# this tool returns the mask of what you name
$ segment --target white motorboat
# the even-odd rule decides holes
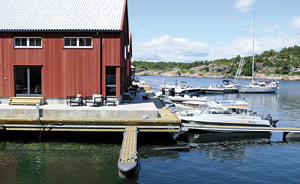
[[[232,103],[228,103],[224,106],[221,102],[212,101],[207,103],[207,105],[195,110],[187,110],[177,111],[176,114],[182,121],[184,123],[216,125],[240,126],[264,126],[268,127],[271,126],[275,126],[277,120],[272,120],[272,117],[268,114],[262,115],[258,115],[250,110],[247,105],[246,107],[244,103],[238,104]]]
[[[254,75],[255,77],[254,68],[254,17],[255,13],[253,11],[253,17],[252,21],[253,23],[253,49],[252,66],[252,80],[250,84],[246,85],[238,86],[238,91],[241,93],[268,93],[275,92],[279,89],[278,84],[280,82],[272,82],[270,83],[267,81],[258,80],[260,81],[254,81]]]
[[[201,87],[195,87],[191,85],[188,85],[185,81],[181,81],[181,84],[179,85],[161,85],[160,87],[160,91],[162,91],[162,93],[164,96],[167,91],[168,95],[169,96],[180,95],[182,96],[186,94],[193,95],[199,95],[197,94],[201,93]]]
[[[173,102],[177,102],[187,104],[190,102],[194,103],[197,102],[199,106],[199,104],[205,104],[210,100],[206,97],[202,97],[192,96],[192,97],[189,95],[185,94],[184,96],[174,95],[176,96],[170,96],[164,97],[172,101]]]
[[[223,84],[221,85],[216,85],[216,88],[219,89],[223,89],[224,93],[237,93],[238,91],[238,87],[236,86],[239,86],[230,80],[223,80]]]
[[[210,84],[210,86],[204,89],[205,93],[222,93],[220,94],[224,93],[224,89],[222,88],[218,88],[216,84]]]

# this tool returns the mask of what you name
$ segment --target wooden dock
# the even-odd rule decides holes
[[[139,166],[137,151],[137,127],[135,126],[127,126],[125,129],[123,139],[122,147],[120,152],[120,156],[118,162],[119,176],[122,178],[131,178],[135,177]]]

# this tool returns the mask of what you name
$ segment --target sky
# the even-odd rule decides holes
[[[300,0],[183,0],[128,0],[129,30],[132,35],[133,49],[132,61],[136,60],[151,61],[155,62],[162,61],[167,62],[171,61],[176,62],[180,62],[211,61],[224,58],[230,59],[239,56],[252,56],[253,50],[253,36],[252,32],[253,28],[253,11],[255,12],[254,21],[254,50],[255,54],[260,54],[267,50],[273,49],[278,52],[285,47],[292,47],[295,45],[300,45]]]

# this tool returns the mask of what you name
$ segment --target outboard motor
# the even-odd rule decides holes
[[[270,114],[264,114],[262,117],[263,120],[268,120],[271,126],[274,126],[276,124],[272,123],[272,118]]]
[[[175,88],[171,88],[170,93],[171,96],[174,96],[175,94]]]

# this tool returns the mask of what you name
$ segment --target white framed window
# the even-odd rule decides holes
[[[14,47],[17,48],[42,48],[42,37],[14,37]]]
[[[92,48],[92,37],[64,37],[64,48]]]

